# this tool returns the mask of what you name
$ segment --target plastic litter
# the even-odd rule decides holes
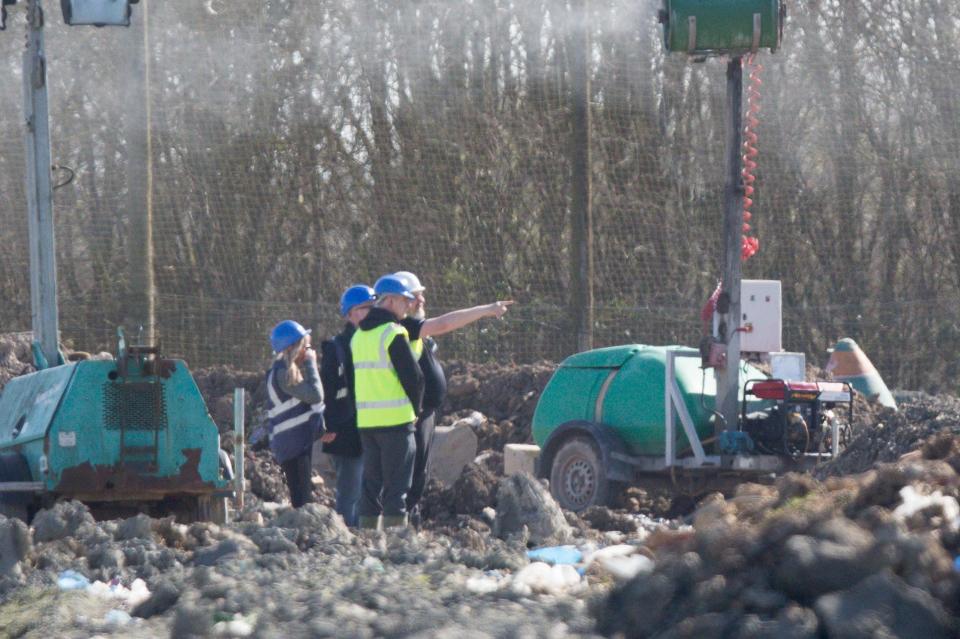
[[[220,621],[214,624],[212,633],[216,636],[241,637],[247,637],[253,634],[254,627],[250,620],[246,619],[241,615],[236,615],[232,620],[226,621]]]
[[[527,552],[528,557],[533,561],[538,561],[554,565],[574,565],[580,563],[583,558],[583,554],[577,547],[570,545],[558,546],[544,547],[531,550]]]
[[[639,574],[652,572],[655,565],[654,561],[640,552],[637,546],[626,544],[618,544],[600,549],[587,555],[584,564],[586,569],[595,564],[608,573],[621,580],[627,580]]]
[[[138,578],[134,580],[129,588],[126,587],[117,579],[112,580],[109,584],[101,581],[97,581],[89,584],[86,588],[87,593],[107,599],[112,599],[122,601],[131,606],[135,606],[149,598],[151,593],[146,584],[143,580]]]
[[[907,485],[899,491],[903,503],[893,511],[893,516],[901,521],[908,519],[918,512],[934,506],[939,506],[947,525],[953,530],[960,530],[960,505],[954,496],[944,496],[942,492],[938,490],[928,495],[923,495],[917,492],[913,486]]]
[[[118,626],[122,626],[130,624],[132,620],[132,618],[130,614],[122,610],[114,609],[108,612],[105,617],[105,623],[109,625]]]
[[[465,584],[466,589],[470,592],[476,594],[486,594],[499,590],[501,586],[501,581],[493,577],[485,576],[472,577],[468,578]]]
[[[91,585],[89,579],[83,575],[73,570],[63,570],[58,576],[57,582],[59,589],[67,591],[72,590],[82,590],[87,588]]]
[[[363,560],[361,565],[365,568],[381,572],[385,569],[381,560],[375,557],[371,556],[366,556]]]
[[[960,572],[960,556],[956,556],[954,563],[954,569],[958,572]]]
[[[566,564],[552,566],[546,563],[537,561],[526,566],[515,574],[511,587],[514,592],[521,595],[528,595],[533,593],[548,594],[561,594],[581,585],[581,576],[573,566]]]

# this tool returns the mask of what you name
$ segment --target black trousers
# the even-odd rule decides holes
[[[412,483],[406,499],[407,511],[410,512],[418,504],[422,497],[426,486],[430,450],[435,430],[436,413],[432,410],[421,415],[416,424],[415,436],[416,448]]]
[[[285,476],[293,507],[298,508],[308,503],[314,503],[312,480],[312,446],[302,454],[280,464]]]
[[[406,513],[405,500],[411,485],[416,447],[414,435],[409,426],[399,428],[367,429],[360,429],[363,451],[363,473],[361,494],[358,513],[360,517],[375,517],[381,514],[388,516],[401,516]]]

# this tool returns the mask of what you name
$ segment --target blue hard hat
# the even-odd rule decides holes
[[[273,351],[279,353],[296,343],[311,332],[296,321],[290,320],[284,320],[276,325],[271,332],[270,337],[270,341]]]
[[[375,294],[374,289],[366,285],[358,284],[347,288],[343,293],[340,300],[340,311],[342,316],[346,316],[353,307],[365,303],[375,301]]]
[[[394,276],[399,278],[404,281],[410,291],[414,293],[421,292],[426,290],[416,275],[411,272],[405,271],[399,271],[393,274]]]
[[[389,274],[383,276],[376,281],[374,288],[375,293],[378,297],[385,295],[400,295],[409,299],[416,299],[416,297],[410,289],[408,283],[394,274]]]

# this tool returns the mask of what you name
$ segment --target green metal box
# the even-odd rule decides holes
[[[177,495],[209,495],[226,490],[228,483],[221,475],[219,434],[187,366],[180,360],[133,356],[110,360],[89,360],[61,365],[12,379],[0,395],[0,454],[21,456],[29,468],[29,481],[42,483],[45,493],[89,501],[149,501]]]
[[[696,55],[711,55],[740,54],[761,49],[777,50],[781,44],[785,9],[781,0],[664,0],[663,9],[660,13],[660,20],[663,24],[665,47],[669,52],[684,52]]]

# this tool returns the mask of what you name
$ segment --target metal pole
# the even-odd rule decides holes
[[[244,444],[245,436],[245,388],[235,388],[234,393],[234,458],[235,480],[236,508],[237,513],[242,512],[244,501],[244,462],[245,448]]]
[[[148,0],[141,0],[139,14],[142,20],[142,42],[137,42],[130,57],[131,77],[142,81],[131,80],[128,86],[128,103],[131,107],[126,112],[127,121],[128,177],[128,202],[127,211],[130,221],[130,237],[128,242],[129,286],[127,294],[125,323],[129,331],[136,335],[143,344],[155,345],[155,286],[153,225],[151,95],[151,61]],[[131,34],[136,41],[136,30],[132,30]],[[143,326],[142,336],[137,332]],[[142,109],[135,107],[142,104]]]
[[[571,254],[571,313],[574,323],[578,351],[593,349],[594,301],[594,267],[591,162],[590,74],[589,69],[590,34],[588,6],[588,0],[577,0],[572,3],[574,26],[570,53],[572,81],[571,193],[572,207],[571,231],[573,243]]]
[[[723,231],[723,284],[718,310],[726,306],[726,312],[719,313],[719,339],[726,341],[726,366],[716,369],[717,387],[716,409],[724,418],[723,429],[737,430],[740,357],[740,334],[738,330],[741,316],[741,251],[743,218],[742,147],[742,59],[738,56],[729,61],[727,69],[727,166]]]
[[[26,148],[26,170],[31,292],[32,326],[35,341],[49,366],[60,364],[57,296],[56,251],[52,204],[50,139],[43,27],[44,18],[40,0],[27,0],[28,31],[23,67],[24,107],[26,122],[25,144]],[[39,369],[43,362],[37,362]]]

